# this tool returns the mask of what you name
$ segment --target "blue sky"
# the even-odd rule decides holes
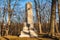
[[[11,8],[14,8],[13,6],[15,4],[15,1],[17,5],[15,6],[15,9],[14,9],[16,11],[22,10],[25,9],[25,5],[27,2],[31,2],[32,3],[32,6],[34,8],[34,3],[33,0],[19,0],[16,2],[16,0],[11,0]],[[0,9],[2,7],[3,9],[5,3],[4,0],[0,0]],[[40,1],[40,6],[41,6],[46,3],[46,0],[39,0]],[[35,10],[33,9],[33,15],[36,16]],[[6,7],[7,7],[7,4],[8,3],[7,0],[6,0]],[[52,3],[47,3],[48,5]],[[17,12],[18,14],[20,14],[20,12]],[[6,15],[6,19],[8,16]],[[49,0],[47,0],[48,2]],[[51,1],[51,0],[50,0]],[[48,7],[49,8],[49,7]],[[43,14],[43,13],[42,13]]]

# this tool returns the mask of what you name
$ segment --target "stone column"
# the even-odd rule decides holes
[[[36,35],[35,30],[33,24],[33,14],[32,9],[32,5],[29,1],[26,5],[26,18],[24,23],[25,23],[23,28],[23,32],[22,30],[21,33],[20,37],[37,37],[37,33]],[[23,36],[23,34],[24,34],[24,35]]]
[[[35,32],[35,30],[33,20],[33,14],[32,5],[29,1],[26,5],[27,11],[26,9],[27,17],[27,23],[29,26],[29,30],[31,38],[32,37],[36,37],[37,35]]]

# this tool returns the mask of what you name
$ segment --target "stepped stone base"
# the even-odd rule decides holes
[[[22,31],[21,31],[21,35],[18,36],[21,37],[31,37],[27,34],[26,34]]]
[[[30,30],[30,33],[31,37],[38,37],[38,35],[34,32],[36,31]]]

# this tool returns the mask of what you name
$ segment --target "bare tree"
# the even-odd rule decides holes
[[[50,32],[52,36],[55,36],[55,31],[54,30],[55,26],[54,25],[55,21],[55,17],[56,9],[56,0],[52,0],[51,12],[50,24],[51,30]]]
[[[41,26],[41,22],[40,11],[40,5],[39,0],[37,1],[38,0],[34,0],[35,6],[36,14],[37,20],[39,27],[38,26],[39,30],[39,34],[43,33],[42,32]]]
[[[58,0],[58,10],[59,22],[59,29],[60,27],[60,0]],[[60,33],[60,30],[59,31]]]

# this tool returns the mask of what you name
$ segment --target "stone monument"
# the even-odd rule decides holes
[[[29,1],[26,5],[26,15],[24,25],[22,32],[21,30],[21,35],[18,37],[37,37],[38,36],[35,31],[33,23],[33,14],[32,9],[32,5]]]

